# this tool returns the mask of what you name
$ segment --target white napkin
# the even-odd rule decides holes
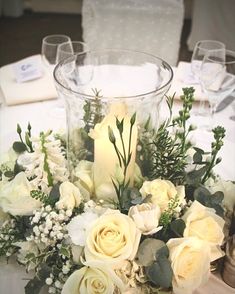
[[[12,64],[10,64],[0,68],[0,85],[5,101],[6,105],[13,105],[31,102],[41,101],[50,99],[57,98],[57,95],[52,75],[45,67],[43,71],[44,72],[42,77],[37,79],[21,83],[17,83],[15,77],[13,69]],[[40,55],[34,55],[36,56],[41,59]]]
[[[175,94],[176,92],[175,97],[179,99],[180,97],[183,93],[182,88],[187,87],[194,87],[195,91],[194,98],[195,96],[195,100],[202,101],[203,101],[207,100],[207,96],[202,92],[201,87],[198,82],[193,76],[192,72],[191,71],[191,65],[190,63],[181,61],[176,68],[173,68],[174,74],[172,85],[168,93],[166,94],[171,95]]]

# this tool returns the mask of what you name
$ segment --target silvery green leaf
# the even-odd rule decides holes
[[[165,244],[163,241],[151,238],[146,238],[140,245],[137,254],[137,260],[140,265],[144,266],[148,266],[152,264],[155,260],[156,252],[161,248],[165,246]]]

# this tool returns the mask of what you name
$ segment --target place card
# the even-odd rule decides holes
[[[20,83],[36,79],[41,78],[43,73],[42,68],[41,60],[39,56],[32,56],[27,58],[26,58],[17,62],[12,65],[16,81],[19,83]]]

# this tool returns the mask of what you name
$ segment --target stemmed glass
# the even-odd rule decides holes
[[[232,93],[235,89],[235,51],[227,50],[215,50],[213,51],[209,51],[205,56],[201,65],[200,74],[200,78],[202,86],[205,92],[208,96],[209,103],[210,107],[210,127],[212,127],[213,117],[219,102]]]
[[[196,43],[196,44],[194,48],[191,60],[191,70],[193,74],[195,81],[196,82],[200,84],[200,73],[202,62],[205,56],[209,51],[213,50],[217,50],[224,49],[225,51],[225,46],[226,45],[221,42],[214,40],[201,40]],[[201,98],[198,109],[195,109],[194,114],[194,115],[199,116],[205,116],[207,115],[206,106],[206,101],[202,99]]]
[[[58,34],[56,35],[49,35],[43,38],[42,43],[41,52],[42,60],[45,70],[48,72],[52,82],[53,82],[53,71],[55,67],[58,62],[57,51],[58,53],[58,48],[60,44],[70,44],[71,40],[69,36],[65,35]],[[58,101],[56,106],[54,106],[52,111],[51,112],[52,115],[56,117],[61,117],[66,115],[63,113],[63,109],[61,106],[61,101]]]
[[[43,63],[49,71],[53,72],[55,65],[56,67],[57,61],[57,50],[59,45],[63,43],[69,44],[71,41],[70,37],[66,35],[49,35],[45,37],[44,37],[42,41],[42,46],[41,51],[42,59]]]
[[[57,63],[73,55],[80,53],[84,53],[89,51],[88,45],[86,43],[79,41],[72,41],[68,43],[68,42],[63,43],[58,46],[57,55]]]

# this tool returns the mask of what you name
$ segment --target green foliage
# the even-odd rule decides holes
[[[54,207],[55,203],[58,201],[60,196],[59,187],[61,183],[56,183],[52,188],[49,194],[49,195],[45,193],[40,190],[32,190],[30,193],[31,197],[35,199],[40,200],[46,207],[46,205],[50,205],[50,206]]]
[[[155,260],[150,266],[146,267],[145,271],[146,275],[152,283],[159,287],[167,288],[171,287],[172,282],[173,272],[171,266],[171,264],[168,258],[169,254],[169,251],[166,245],[164,245],[157,250],[155,254]]]
[[[224,211],[222,203],[224,196],[222,192],[220,191],[217,192],[213,194],[210,193],[209,190],[202,186],[199,186],[194,192],[194,199],[201,203],[203,205],[207,207],[213,208],[219,216],[223,217]]]
[[[175,209],[178,207],[179,203],[179,199],[177,195],[169,201],[168,206],[168,207],[161,215],[160,220],[159,222],[161,226],[163,226],[164,229],[166,229],[170,224],[171,223],[175,213]]]
[[[136,257],[136,261],[142,266],[150,266],[155,260],[156,252],[163,247],[165,247],[165,243],[161,240],[159,240],[152,238],[146,238],[139,246],[138,251]]]
[[[49,167],[48,160],[48,156],[47,152],[46,143],[48,142],[47,137],[52,133],[50,132],[46,133],[42,132],[40,133],[40,137],[42,148],[41,148],[43,155],[44,153],[44,167],[43,165],[44,170],[47,174],[48,187],[49,186],[53,186],[53,178]]]
[[[15,152],[20,153],[27,151],[30,152],[34,152],[31,139],[31,127],[30,123],[28,123],[27,130],[25,133],[25,141],[23,140],[22,135],[22,130],[19,124],[17,124],[17,132],[19,136],[20,140],[21,141],[18,141],[14,142],[12,147]]]
[[[138,143],[142,147],[139,156],[142,158],[143,173],[149,180],[159,178],[170,180],[175,184],[182,184],[185,179],[185,168],[187,164],[187,152],[191,145],[187,138],[189,134],[194,128],[190,125],[188,128],[186,123],[190,116],[190,111],[192,108],[192,104],[194,100],[194,89],[192,88],[183,88],[183,94],[181,97],[183,104],[183,109],[179,111],[179,116],[172,120],[172,112],[174,97],[166,97],[166,99],[170,114],[170,118],[164,121],[156,132],[149,127],[150,123],[146,125]]]

